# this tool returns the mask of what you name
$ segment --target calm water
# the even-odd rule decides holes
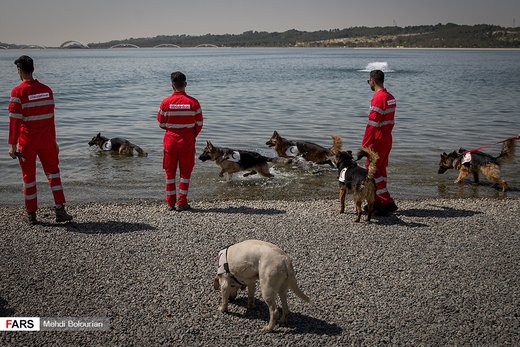
[[[343,138],[345,148],[357,150],[362,138],[372,93],[365,82],[371,66],[380,66],[388,71],[386,85],[398,101],[394,141],[389,170],[389,189],[396,198],[451,197],[503,197],[498,191],[487,184],[477,187],[467,184],[459,188],[452,183],[456,176],[454,170],[442,175],[436,174],[439,153],[461,147],[472,148],[498,141],[520,132],[520,51],[461,50],[241,49],[182,49],[64,50],[0,50],[0,109],[4,110],[0,119],[0,205],[17,205],[22,203],[20,168],[7,154],[8,105],[10,88],[19,83],[13,60],[21,54],[32,55],[36,64],[36,77],[54,89],[56,102],[56,120],[63,182],[69,203],[92,201],[119,201],[131,198],[163,199],[162,142],[163,131],[158,127],[155,118],[160,101],[171,93],[169,74],[176,69],[188,75],[188,92],[201,102],[205,119],[204,127],[197,144],[197,153],[201,151],[207,139],[216,145],[253,150],[272,157],[275,153],[265,145],[273,130],[278,130],[284,137],[311,141],[329,146],[331,133],[339,133]],[[197,161],[189,194],[192,200],[229,198],[260,199],[337,197],[336,173],[333,169],[310,167],[275,167],[271,169],[276,177],[270,180],[257,177],[242,178],[238,175],[231,181],[219,178],[215,163]],[[87,143],[99,130],[107,137],[126,137],[149,152],[149,157],[119,158],[88,147]],[[503,167],[503,175],[512,188],[507,196],[520,196],[520,159]],[[42,205],[51,203],[51,193],[39,166],[39,199]],[[493,146],[487,152],[498,154],[500,146]]]

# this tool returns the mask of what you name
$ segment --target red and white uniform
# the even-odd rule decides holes
[[[166,130],[163,141],[164,150],[163,167],[165,171],[166,181],[166,200],[169,206],[173,206],[177,203],[180,206],[188,203],[187,197],[188,193],[190,177],[195,163],[195,139],[202,129],[203,123],[203,117],[200,104],[196,99],[188,95],[183,91],[175,91],[172,95],[164,99],[161,104],[157,117],[160,127]],[[176,176],[177,166],[179,166],[180,176],[178,202],[176,198]]]
[[[394,118],[396,106],[396,100],[386,89],[382,89],[374,93],[371,103],[370,111],[366,128],[362,143],[363,147],[373,148],[379,156],[375,178],[376,188],[376,205],[385,205],[394,202],[387,189],[387,173],[386,169],[388,165],[389,156],[392,146],[392,130],[394,126]]]
[[[54,102],[52,89],[36,80],[24,80],[22,83],[12,89],[8,108],[9,112],[9,133],[8,144],[17,145],[17,151],[23,154],[24,160],[18,160],[22,171],[24,187],[25,206],[28,212],[35,212],[37,208],[36,165],[36,157],[39,158],[51,188],[56,206],[65,203],[65,199],[60,176],[54,117]]]

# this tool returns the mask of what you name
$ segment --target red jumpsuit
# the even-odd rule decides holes
[[[54,103],[52,89],[36,80],[24,80],[21,84],[13,88],[8,108],[9,112],[9,133],[8,144],[17,146],[17,151],[22,153],[23,157],[19,161],[22,172],[24,187],[25,207],[28,212],[37,212],[36,162],[38,156],[51,188],[56,206],[65,203],[65,199],[61,183],[54,118]]]
[[[166,181],[166,199],[168,206],[172,207],[177,203],[178,207],[188,203],[187,197],[188,193],[190,177],[195,163],[195,139],[202,129],[203,123],[203,116],[199,102],[194,98],[188,95],[183,91],[175,91],[172,95],[164,99],[161,104],[157,117],[160,127],[166,130],[163,141],[164,150],[163,167],[165,171]],[[176,176],[177,166],[179,166],[180,176],[178,201],[176,201]]]
[[[387,173],[386,169],[389,161],[389,156],[392,146],[392,130],[394,126],[394,119],[396,104],[395,98],[385,89],[381,89],[375,93],[371,101],[370,111],[364,137],[362,142],[362,146],[372,148],[377,152],[379,156],[375,178],[376,188],[376,205],[384,205],[394,202],[387,189]]]

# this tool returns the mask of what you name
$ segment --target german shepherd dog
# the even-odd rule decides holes
[[[121,138],[114,138],[110,139],[105,137],[99,133],[93,137],[91,141],[88,142],[89,146],[97,145],[101,150],[114,152],[123,155],[133,155],[134,148],[140,156],[147,156],[146,152],[138,146],[125,139]]]
[[[345,200],[347,192],[353,193],[353,198],[356,209],[356,213],[355,222],[359,222],[362,214],[362,202],[366,199],[368,206],[367,215],[365,220],[370,222],[374,209],[376,188],[374,178],[376,171],[376,164],[379,157],[376,152],[363,146],[360,150],[361,156],[366,156],[369,160],[369,165],[368,170],[362,167],[358,166],[352,155],[352,151],[338,151],[335,157],[339,175],[339,185],[340,213],[344,213],[345,207]]]
[[[314,143],[303,141],[290,141],[280,136],[277,131],[274,131],[273,135],[265,144],[271,147],[277,152],[278,156],[287,158],[299,156],[303,157],[305,160],[313,162],[317,164],[328,164],[333,167],[334,167],[333,161],[331,159],[335,154],[341,150],[342,146],[342,141],[340,136],[336,135],[332,135],[333,143],[332,147],[328,148],[323,147]]]
[[[245,177],[258,173],[269,178],[274,177],[269,171],[268,162],[273,160],[253,151],[241,150],[235,150],[228,148],[214,146],[209,140],[207,144],[199,158],[203,162],[207,160],[216,161],[214,162],[222,168],[218,176],[223,177],[224,173],[228,173],[230,179],[232,174],[241,171],[251,170],[243,175]]]
[[[449,169],[455,169],[459,171],[459,174],[454,183],[461,183],[470,173],[473,174],[474,182],[479,183],[479,170],[490,181],[501,186],[503,192],[507,190],[508,186],[507,182],[500,178],[500,165],[512,161],[515,155],[515,143],[516,139],[508,139],[503,144],[501,152],[497,157],[479,151],[471,152],[469,157],[465,158],[466,150],[461,148],[448,154],[444,153],[440,155],[439,169],[437,173],[442,174]]]

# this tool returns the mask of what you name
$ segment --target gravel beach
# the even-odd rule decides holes
[[[498,199],[441,199],[397,201],[401,210],[392,217],[375,217],[371,223],[354,223],[353,207],[350,201],[345,215],[338,214],[339,204],[336,200],[291,201],[253,201],[241,200],[192,202],[193,211],[169,212],[160,201],[135,201],[128,203],[70,205],[67,210],[75,216],[75,222],[62,225],[53,224],[53,210],[43,207],[39,212],[40,224],[31,227],[23,223],[23,208],[1,207],[0,279],[0,316],[37,317],[107,317],[110,321],[110,330],[105,332],[0,332],[0,346],[63,346],[68,345],[113,346],[275,346],[416,345],[520,345],[520,199]],[[289,304],[292,311],[288,326],[276,328],[274,333],[264,333],[260,330],[268,322],[268,310],[257,289],[257,311],[246,312],[246,292],[241,292],[226,314],[218,312],[219,293],[212,288],[212,279],[216,272],[215,260],[219,249],[245,239],[259,239],[277,244],[292,257],[300,288],[311,298],[312,304],[304,303],[290,291]]]

